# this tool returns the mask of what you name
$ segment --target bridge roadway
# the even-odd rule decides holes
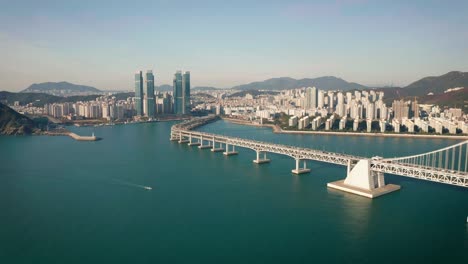
[[[226,145],[226,153],[229,154],[229,146],[236,146],[251,149],[257,152],[257,161],[261,152],[265,153],[267,152],[290,156],[296,160],[296,171],[300,172],[299,161],[304,160],[311,160],[346,166],[348,166],[348,172],[361,160],[369,159],[364,157],[324,151],[259,141],[202,132],[190,130],[209,122],[213,121],[213,119],[198,119],[200,120],[191,121],[174,125],[171,130],[171,140],[179,140],[180,143],[188,143],[193,145],[196,139],[198,144],[203,146],[205,142],[209,142],[210,146],[204,146],[217,149],[215,143]],[[402,162],[397,159],[384,159],[379,157],[375,157],[370,159],[370,170],[380,173],[386,173],[442,183],[464,187],[468,187],[468,175],[466,171],[468,164],[465,164],[464,171],[456,170],[412,164]],[[468,150],[468,140],[464,143]],[[304,168],[304,172],[310,171]],[[236,154],[233,149],[232,154]]]
[[[235,137],[225,136],[202,132],[176,129],[172,131],[174,135],[173,139],[179,140],[181,137],[188,139],[190,144],[195,138],[202,144],[201,140],[210,142],[214,142],[232,146],[236,146],[250,149],[261,152],[267,152],[290,156],[295,159],[306,160],[313,160],[347,166],[349,161],[357,161],[363,158],[345,154],[334,153],[285,145],[264,142]]]

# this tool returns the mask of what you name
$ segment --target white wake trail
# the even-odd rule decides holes
[[[143,185],[136,184],[120,180],[114,179],[115,182],[121,185],[123,185],[133,187],[141,188],[147,190],[152,190],[152,187]]]

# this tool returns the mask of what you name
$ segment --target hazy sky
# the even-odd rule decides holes
[[[132,89],[135,69],[153,69],[156,74],[156,85],[171,83],[173,73],[179,69],[192,71],[192,86],[230,87],[234,85],[276,77],[288,76],[298,78],[331,75],[368,85],[403,85],[429,75],[440,75],[452,70],[468,71],[468,1],[433,1],[429,0],[393,1],[338,0],[320,1],[261,1],[257,0],[213,1],[168,1],[98,1],[78,0],[74,1],[18,0],[12,1],[0,0],[0,90],[18,91],[34,83],[49,81],[65,81],[94,86],[101,89]]]

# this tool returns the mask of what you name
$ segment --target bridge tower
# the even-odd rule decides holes
[[[328,187],[355,194],[370,198],[374,198],[400,189],[400,186],[392,184],[385,184],[384,175],[382,172],[373,171],[371,168],[371,159],[361,159],[354,165],[348,160],[347,171],[347,176],[345,180],[333,182],[327,184]]]

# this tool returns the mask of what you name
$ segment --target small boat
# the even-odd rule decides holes
[[[146,186],[144,186],[144,189],[148,190],[152,190],[152,187]]]

